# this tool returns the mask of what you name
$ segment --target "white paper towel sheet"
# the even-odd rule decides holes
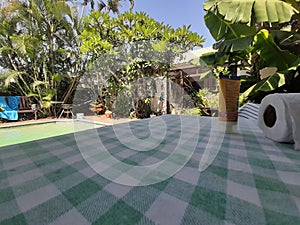
[[[287,94],[272,94],[267,96],[262,100],[259,111],[258,125],[265,135],[267,137],[275,141],[280,142],[295,143],[295,149],[300,151],[300,93],[291,93]]]

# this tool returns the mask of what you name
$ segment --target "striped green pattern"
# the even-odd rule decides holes
[[[172,177],[162,182],[147,186],[136,187],[121,185],[106,179],[94,171],[85,161],[78,148],[73,134],[64,135],[0,148],[0,224],[19,225],[27,224],[38,225],[46,224],[57,225],[86,225],[90,224],[113,225],[126,224],[150,225],[154,224],[169,225],[197,225],[201,224],[208,225],[256,224],[265,225],[300,224],[300,152],[294,151],[292,145],[275,143],[265,138],[262,133],[251,120],[240,119],[237,130],[227,130],[221,143],[221,149],[212,163],[205,171],[199,173],[199,163],[211,137],[220,135],[220,132],[211,132],[209,122],[214,119],[200,117],[200,124],[206,124],[199,134],[199,142],[196,149],[188,163]],[[163,142],[156,148],[149,151],[141,152],[125,148],[114,134],[114,126],[122,126],[118,125],[103,127],[98,129],[98,134],[104,144],[113,156],[126,163],[134,165],[146,165],[161,161],[169,155],[180,135],[179,116],[166,115],[161,117],[171,132]],[[148,127],[149,119],[129,123],[136,136],[143,137],[150,134]],[[95,140],[89,140],[88,132],[84,130],[86,140],[92,148]],[[97,156],[93,159],[101,161],[101,157]],[[112,168],[111,170],[119,170],[122,168]]]

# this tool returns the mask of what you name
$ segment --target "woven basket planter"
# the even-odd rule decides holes
[[[219,96],[219,110],[218,114],[219,120],[224,121],[237,121],[238,117],[238,102],[240,90],[240,78],[237,76],[220,75],[219,84],[220,89]]]

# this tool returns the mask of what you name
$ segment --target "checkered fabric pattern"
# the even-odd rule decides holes
[[[115,183],[96,173],[88,164],[83,157],[72,134],[15,145],[0,148],[0,224],[14,224],[21,225],[25,224],[40,225],[44,224],[59,225],[83,225],[88,224],[115,225],[126,224],[150,225],[155,224],[170,225],[184,224],[189,225],[198,224],[210,225],[257,224],[300,225],[300,152],[294,151],[292,145],[276,143],[265,138],[262,133],[251,120],[240,119],[237,128],[231,127],[224,133],[212,129],[212,118],[200,117],[196,119],[202,124],[195,152],[185,166],[170,178],[161,182],[146,186],[127,186]],[[127,148],[117,139],[113,127],[122,125],[107,126],[96,130],[103,144],[115,158],[132,165],[146,165],[155,163],[167,158],[174,148],[181,132],[180,120],[179,116],[166,115],[161,117],[167,126],[166,138],[154,149],[147,151],[138,151]],[[208,168],[200,173],[199,169],[199,163],[208,145],[209,140],[217,140],[219,136],[224,138],[215,145],[220,145],[220,150]],[[148,119],[129,123],[133,133],[141,139],[150,135],[148,124],[152,119]],[[95,147],[96,141],[90,138],[89,131],[84,131],[85,137],[91,148]],[[100,156],[95,155],[94,160],[102,160]],[[123,170],[115,166],[111,170]],[[191,131],[197,127],[190,126]]]

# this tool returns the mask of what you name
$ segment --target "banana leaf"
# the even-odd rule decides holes
[[[231,23],[246,23],[249,25],[253,25],[256,23],[268,22],[269,23],[284,23],[289,22],[294,14],[299,12],[293,6],[281,0],[226,0],[209,0],[204,3],[204,10],[217,13],[221,15],[223,19]]]
[[[239,100],[240,102],[241,103],[250,98],[252,99],[256,98],[260,95],[264,93],[265,94],[269,92],[273,91],[278,88],[283,86],[285,83],[285,75],[282,73],[275,73],[275,74],[269,77],[264,79],[257,83],[252,86],[241,95]]]
[[[219,50],[219,51],[228,53],[237,51],[241,51],[249,49],[253,44],[253,42],[255,35],[250,35],[252,36],[248,36],[234,39],[226,40],[220,42],[216,44],[216,46]]]
[[[207,13],[204,18],[205,23],[211,34],[216,41],[219,41],[224,39],[228,40],[229,39],[243,38],[242,37],[254,35],[256,32],[256,27],[254,26],[248,26],[245,24],[233,24],[226,21],[219,15],[217,15],[211,12],[207,12]]]
[[[298,58],[297,56],[293,54],[288,51],[282,50],[279,47],[274,41],[272,37],[267,30],[262,30],[257,33],[257,34],[254,41],[254,48],[258,50],[261,57],[266,61],[269,66],[273,66],[278,68],[278,71],[283,71],[288,69]]]

